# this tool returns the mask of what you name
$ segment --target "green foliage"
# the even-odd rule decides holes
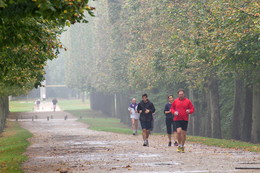
[[[28,158],[23,154],[28,146],[29,146],[29,142],[26,140],[31,137],[32,137],[32,134],[27,131],[28,130],[23,129],[19,126],[17,122],[7,122],[7,127],[5,131],[0,138],[0,172],[11,173],[19,172],[23,172],[21,168],[21,164]]]
[[[0,95],[17,95],[28,92],[33,87],[38,87],[44,78],[44,67],[47,61],[54,59],[63,47],[60,42],[58,36],[63,30],[63,28],[71,23],[80,22],[87,22],[84,11],[87,11],[89,15],[93,15],[93,11],[95,8],[88,6],[88,0],[81,1],[75,0],[69,1],[67,0],[63,1],[53,0],[55,1],[32,0],[8,1],[1,0],[0,3],[0,78]]]
[[[163,128],[164,117],[162,113],[163,106],[167,102],[164,95],[174,93],[179,87],[198,93],[196,99],[198,111],[197,115],[203,127],[199,132],[203,135],[208,132],[204,129],[210,128],[212,110],[210,110],[209,97],[205,96],[209,87],[208,83],[213,79],[217,81],[217,85],[220,84],[219,91],[220,101],[220,108],[222,126],[225,138],[230,137],[230,127],[233,104],[234,85],[231,83],[234,79],[235,74],[239,74],[242,78],[249,76],[249,83],[257,83],[259,79],[256,74],[259,67],[259,9],[260,5],[258,1],[239,0],[199,1],[190,0],[176,1],[137,0],[113,1],[100,0],[96,3],[98,16],[93,20],[94,26],[90,33],[86,33],[78,28],[79,33],[93,40],[92,46],[86,46],[84,50],[85,56],[77,55],[74,59],[84,65],[80,66],[71,59],[71,64],[77,64],[80,69],[75,69],[76,65],[68,70],[66,75],[71,81],[67,82],[80,90],[84,85],[91,92],[101,92],[105,94],[113,94],[122,93],[126,95],[139,96],[145,92],[149,93],[151,99],[156,105],[158,117],[156,121],[157,125]],[[74,77],[77,73],[81,72],[79,76]],[[153,92],[156,88],[159,92]]]

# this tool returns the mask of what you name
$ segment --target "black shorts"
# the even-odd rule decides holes
[[[152,121],[144,121],[140,120],[141,128],[143,129],[150,130],[152,127]]]
[[[166,118],[166,122],[165,120],[166,124],[167,134],[172,134],[172,132],[176,131],[176,127],[175,123],[172,118]]]
[[[182,130],[187,131],[188,125],[188,121],[180,120],[179,121],[175,121],[175,124],[176,128],[182,128]]]

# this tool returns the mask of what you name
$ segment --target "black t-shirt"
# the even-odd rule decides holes
[[[152,121],[153,118],[152,115],[155,111],[155,107],[154,107],[153,103],[148,100],[147,102],[142,101],[139,103],[137,108],[138,112],[141,110],[142,110],[142,113],[140,115],[140,120],[143,121]],[[151,110],[150,111],[150,112],[146,114],[145,111],[147,109]]]
[[[171,113],[167,113],[166,115],[165,111],[169,111],[172,105],[173,104],[167,103],[165,106],[164,113],[166,116],[166,118],[172,118],[173,120],[173,114]]]
[[[53,105],[56,105],[58,101],[55,99],[52,100]]]

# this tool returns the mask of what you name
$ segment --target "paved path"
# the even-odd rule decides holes
[[[68,173],[73,172],[77,173],[86,172],[119,172],[173,172],[177,173],[202,172],[241,172],[259,172],[259,170],[248,170],[234,169],[237,167],[260,167],[260,155],[257,153],[247,152],[240,150],[228,149],[224,149],[216,147],[210,147],[198,144],[188,143],[186,147],[187,153],[177,153],[176,147],[167,147],[167,137],[162,135],[152,135],[150,139],[150,147],[142,147],[141,135],[136,136],[94,131],[87,129],[86,125],[79,122],[70,114],[59,111],[57,112],[37,112],[38,119],[33,121],[29,119],[24,119],[20,122],[22,126],[34,134],[34,137],[30,139],[31,145],[27,150],[26,154],[30,158],[23,166],[24,171],[28,173],[35,172],[40,173],[53,172]],[[23,113],[23,117],[31,117],[32,113]],[[48,116],[52,113],[54,118],[47,121],[46,116]],[[66,114],[68,115],[68,120],[63,120]]]

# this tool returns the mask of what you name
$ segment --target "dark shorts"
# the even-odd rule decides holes
[[[182,128],[182,130],[187,131],[188,123],[188,121],[181,120],[179,121],[175,121],[175,124],[176,128]]]
[[[175,123],[172,118],[166,118],[166,122],[165,120],[166,124],[167,134],[172,134],[172,132],[176,131],[176,127]]]
[[[140,120],[141,128],[143,129],[150,130],[152,126],[152,121],[144,121]]]

